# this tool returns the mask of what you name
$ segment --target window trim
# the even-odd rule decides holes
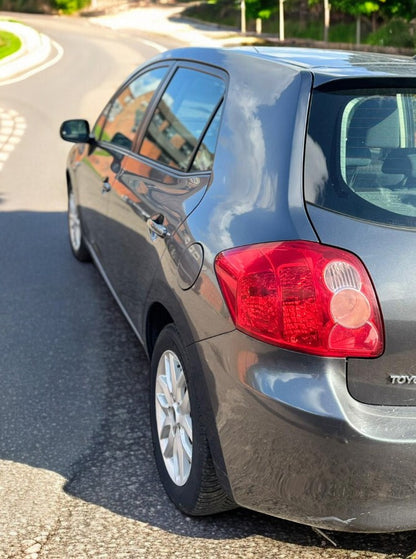
[[[203,130],[191,156],[189,165],[186,172],[190,173],[192,168],[194,164],[195,159],[206,135],[206,134],[215,118],[217,114],[222,108],[222,106],[225,101],[225,93],[217,104],[211,116]],[[214,158],[215,156],[216,148],[218,141],[219,132],[218,132],[215,143],[214,154]],[[219,128],[222,126],[220,121]],[[222,113],[220,118],[222,119]],[[211,172],[211,169],[207,170]],[[193,172],[198,172],[197,170]]]

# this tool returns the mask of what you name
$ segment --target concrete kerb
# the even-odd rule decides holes
[[[14,34],[20,38],[22,44],[20,49],[16,52],[0,60],[0,80],[16,76],[40,64],[47,59],[51,51],[51,44],[49,38],[24,24],[10,21],[0,18],[0,29]]]

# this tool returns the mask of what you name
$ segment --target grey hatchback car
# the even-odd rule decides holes
[[[416,61],[405,57],[321,50],[246,47],[233,49],[188,48],[167,52],[141,66],[114,94],[91,130],[86,120],[64,121],[60,137],[74,143],[67,162],[69,236],[73,254],[81,261],[93,259],[150,358],[150,410],[155,456],[160,478],[171,500],[187,515],[207,515],[240,506],[325,529],[372,532],[416,529],[416,268],[414,264],[416,233]]]

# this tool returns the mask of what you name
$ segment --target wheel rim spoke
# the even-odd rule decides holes
[[[180,431],[181,443],[184,453],[184,459],[185,459],[189,462],[191,462],[192,458],[192,444],[191,440],[184,431]]]
[[[192,447],[192,435],[193,437],[192,430],[192,424],[190,416],[186,415],[182,415],[180,418],[180,424],[188,439]]]
[[[160,418],[158,431],[160,440],[164,442],[165,446],[165,453],[169,443],[169,439],[172,435],[174,424],[171,416],[167,413],[158,414]]]
[[[167,423],[165,425],[166,429],[162,431],[163,437],[160,438],[165,444],[163,455],[164,455],[165,460],[171,460],[175,455],[175,441],[174,432],[172,426]]]
[[[179,431],[177,431],[175,435],[175,446],[174,444],[176,463],[176,475],[177,483],[180,484],[180,481],[184,478],[186,470],[187,464],[184,459],[185,459],[185,455]]]
[[[159,401],[163,408],[167,408],[173,405],[173,401],[171,392],[169,388],[167,379],[166,375],[161,375],[157,377],[156,390],[156,394]]]
[[[165,351],[159,362],[156,379],[155,390],[156,420],[160,447],[167,472],[176,485],[183,486],[189,478],[192,463],[192,443],[193,437],[191,413],[191,409],[186,378],[180,360],[173,351]]]

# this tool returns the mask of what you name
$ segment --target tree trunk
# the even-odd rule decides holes
[[[280,41],[284,41],[285,37],[284,24],[284,1],[286,0],[279,0],[279,39]]]
[[[324,0],[324,42],[328,42],[329,33],[330,19],[330,7],[329,0]]]
[[[308,5],[308,0],[300,0],[299,3],[299,26],[302,30],[306,29],[308,22],[308,12],[309,14]]]

